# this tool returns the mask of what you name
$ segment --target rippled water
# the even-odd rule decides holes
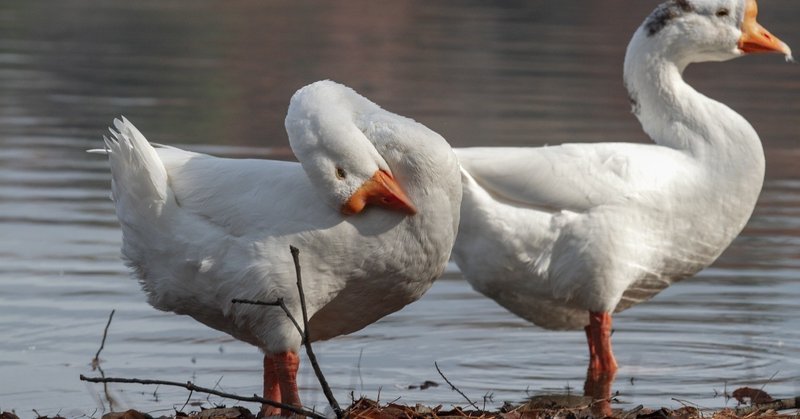
[[[186,381],[245,395],[261,391],[261,354],[254,348],[181,317],[152,310],[118,258],[120,237],[110,200],[107,162],[83,151],[95,146],[113,117],[125,113],[151,140],[224,155],[291,158],[282,124],[288,99],[297,87],[327,77],[348,84],[390,110],[413,117],[444,135],[453,145],[536,145],[568,141],[647,140],[631,114],[621,81],[621,62],[630,33],[656,3],[648,1],[588,2],[367,1],[329,2],[211,2],[145,1],[141,2],[68,0],[59,2],[10,1],[0,4],[0,375],[0,409],[29,414],[95,415],[109,407],[102,387],[79,382],[78,374],[96,375],[89,364],[97,349],[109,311],[117,309],[102,356],[105,375]],[[755,215],[742,235],[711,269],[616,317],[615,349],[622,367],[614,387],[623,403],[680,406],[671,396],[714,408],[731,404],[718,394],[741,385],[761,386],[778,397],[800,394],[800,175],[797,116],[800,112],[800,69],[772,56],[691,67],[686,76],[698,89],[738,109],[758,130],[767,149],[768,179]],[[582,392],[587,354],[583,333],[547,331],[532,327],[471,290],[453,266],[422,300],[355,334],[315,345],[322,365],[340,401],[348,400],[350,391],[389,402],[463,404],[461,397],[448,389],[432,365],[436,361],[451,381],[477,402],[494,405],[545,392]],[[178,389],[113,384],[108,390],[116,405],[165,412],[182,405],[188,393]],[[775,0],[762,4],[761,22],[791,45],[800,46],[795,17],[800,5],[790,0]],[[301,370],[301,394],[307,404],[326,404],[306,363]],[[423,391],[407,387],[427,380],[441,384]],[[192,402],[231,402],[194,394]]]

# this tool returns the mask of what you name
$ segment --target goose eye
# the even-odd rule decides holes
[[[729,15],[729,10],[726,8],[721,8],[716,12],[716,16],[719,17],[724,17]]]
[[[346,178],[346,173],[343,168],[337,167],[335,171],[335,174],[337,178],[342,180]]]

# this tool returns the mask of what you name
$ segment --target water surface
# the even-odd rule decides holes
[[[6,1],[0,4],[0,371],[0,408],[29,416],[32,408],[45,415],[98,416],[109,405],[102,386],[80,383],[78,374],[97,375],[90,366],[110,310],[117,309],[102,356],[105,375],[187,381],[244,395],[261,391],[261,356],[256,349],[183,317],[152,310],[119,259],[120,234],[110,200],[107,161],[83,150],[99,146],[104,127],[120,113],[133,120],[150,140],[223,155],[291,159],[282,123],[289,97],[298,87],[326,77],[351,86],[389,110],[415,118],[445,136],[454,146],[555,144],[567,141],[648,141],[632,114],[620,78],[626,40],[656,2],[437,1],[375,2],[364,0],[321,4],[301,1],[245,2],[107,1],[67,0],[59,2]],[[797,117],[800,112],[800,67],[785,64],[779,56],[765,56],[691,67],[686,77],[701,91],[730,105],[751,122],[763,138],[768,162],[768,181],[751,223],[717,263],[697,276],[616,317],[614,343],[621,367],[614,389],[625,404],[681,406],[671,396],[713,408],[732,404],[719,394],[741,385],[762,386],[776,396],[800,395],[800,174]],[[322,365],[338,398],[345,403],[351,394],[409,403],[464,404],[460,396],[448,389],[432,364],[436,361],[450,380],[474,400],[493,406],[546,392],[582,392],[587,354],[583,333],[546,331],[527,324],[471,290],[453,265],[422,300],[357,333],[315,345]],[[189,394],[179,389],[114,384],[108,390],[117,405],[164,413],[181,406]],[[787,0],[762,3],[761,22],[791,45],[800,46],[796,21],[800,4]],[[301,394],[308,405],[324,406],[324,398],[307,364],[301,370]],[[218,398],[194,394],[192,403],[232,403]],[[441,384],[428,390],[408,389],[427,379]]]

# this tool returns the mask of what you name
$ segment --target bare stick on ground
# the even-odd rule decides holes
[[[435,367],[437,371],[440,375],[447,383],[449,386],[450,384],[451,389],[459,393],[469,404],[473,406],[476,410],[481,411],[481,409],[473,402],[460,390],[456,387],[447,379],[438,366],[438,362],[434,362]]]
[[[316,419],[326,419],[324,416],[312,411],[303,408],[274,401],[255,395],[248,397],[236,395],[198,386],[190,382],[182,383],[178,382],[159,380],[118,378],[110,377],[101,378],[93,377],[86,377],[80,374],[80,380],[89,382],[100,383],[132,383],[148,385],[160,385],[181,387],[190,391],[211,394],[225,398],[241,401],[265,404],[275,407],[291,411],[300,415]]]

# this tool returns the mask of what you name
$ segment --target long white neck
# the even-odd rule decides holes
[[[689,63],[675,46],[648,36],[644,28],[640,28],[629,44],[625,59],[624,78],[634,111],[644,130],[657,144],[684,151],[705,164],[728,174],[732,172],[751,178],[760,185],[763,180],[764,166],[763,148],[756,132],[744,118],[725,105],[699,93],[683,80],[682,72]]]

